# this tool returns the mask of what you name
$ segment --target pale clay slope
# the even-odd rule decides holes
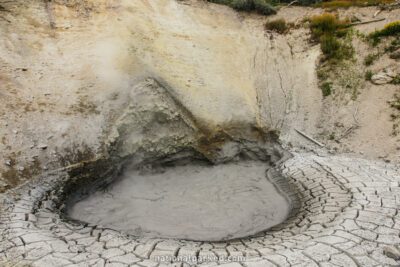
[[[310,45],[308,29],[301,28],[284,35],[266,33],[263,26],[266,18],[259,15],[238,13],[226,7],[198,1],[151,0],[127,1],[59,1],[45,4],[41,1],[20,1],[3,4],[10,12],[0,13],[0,119],[2,139],[0,143],[2,176],[10,183],[15,174],[30,176],[30,166],[53,169],[59,167],[60,158],[66,164],[93,157],[102,151],[102,145],[111,135],[111,141],[118,137],[112,127],[135,96],[135,86],[147,77],[155,79],[196,118],[198,124],[207,129],[226,128],[229,133],[231,125],[256,125],[261,128],[275,128],[281,131],[281,139],[296,146],[314,147],[308,141],[293,131],[298,128],[315,137],[326,129],[330,129],[339,120],[350,126],[355,105],[359,106],[359,120],[362,127],[352,134],[339,148],[343,151],[365,151],[368,156],[376,157],[386,153],[390,159],[398,160],[395,139],[389,136],[392,125],[388,121],[390,111],[383,98],[377,106],[375,94],[386,90],[376,86],[364,91],[359,98],[360,103],[351,103],[340,114],[341,105],[326,112],[314,69],[320,53],[319,47]],[[290,21],[299,21],[305,16],[323,12],[317,9],[293,7],[282,10],[277,16]],[[368,26],[360,26],[361,30],[370,31],[374,26],[379,27],[396,18],[396,11],[391,13],[383,12],[378,16],[389,17],[387,21]],[[363,20],[371,17],[376,8],[352,9],[345,12],[358,12]],[[384,96],[391,99],[394,88],[389,88]],[[127,142],[143,142],[143,138]],[[43,151],[39,145],[48,145]],[[383,124],[376,128],[376,121]],[[375,137],[377,131],[382,136]]]

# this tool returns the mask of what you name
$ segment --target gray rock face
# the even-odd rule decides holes
[[[127,97],[129,104],[121,113],[112,126],[106,141],[107,149],[112,157],[124,158],[133,155],[137,158],[144,153],[160,156],[174,153],[195,143],[195,134],[198,129],[188,111],[173,96],[165,87],[153,78],[145,78],[134,86]]]
[[[1,93],[0,113],[8,114],[0,118],[0,131],[7,143],[0,142],[0,147],[7,157],[18,154],[17,162],[27,170],[32,165],[38,169],[54,169],[98,156],[111,147],[104,147],[104,143],[116,141],[112,153],[125,157],[150,147],[154,149],[154,154],[163,152],[172,153],[174,149],[190,145],[194,138],[193,133],[205,136],[217,129],[235,137],[246,127],[246,134],[254,127],[267,130],[275,129],[290,134],[290,121],[298,122],[313,130],[318,116],[311,112],[315,106],[319,106],[320,94],[315,73],[315,63],[319,55],[319,49],[308,42],[308,30],[301,28],[285,36],[265,34],[265,20],[260,16],[239,17],[237,12],[228,7],[196,0],[182,1],[171,0],[135,1],[115,1],[99,0],[42,2],[18,0],[1,4],[9,11],[5,20],[0,20],[0,57],[7,61],[1,66],[0,75],[5,77],[7,90]],[[39,155],[34,165],[27,162],[35,153]],[[0,172],[10,170],[7,166],[0,166]],[[31,19],[41,26],[32,28]],[[104,27],[105,16],[108,26]]]

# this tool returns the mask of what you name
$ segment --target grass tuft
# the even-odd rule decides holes
[[[346,20],[338,20],[333,14],[327,13],[325,13],[321,15],[316,15],[311,18],[310,28],[311,28],[312,35],[314,39],[317,39],[324,35],[336,35],[338,31],[343,31],[350,26],[350,22]]]
[[[364,59],[364,63],[367,67],[368,66],[372,65],[375,60],[379,58],[380,54],[378,53],[374,53],[376,54],[372,54],[366,55],[368,56]]]
[[[276,19],[278,20],[274,20],[266,22],[265,26],[267,30],[269,30],[277,32],[282,34],[286,32],[288,30],[288,26],[285,20],[283,19]]]
[[[323,96],[326,97],[330,95],[331,95],[331,83],[327,82],[323,82],[325,83],[322,83],[321,88]]]
[[[372,80],[373,72],[370,70],[368,70],[365,74],[365,80],[370,81]]]
[[[350,25],[350,20],[339,20],[333,15],[329,13],[324,13],[324,14],[311,17],[310,26],[313,39],[317,41],[321,44],[321,49],[323,53],[327,59],[332,59],[341,60],[345,58],[350,58],[353,56],[354,50],[351,45],[347,45],[343,42],[338,39],[347,36],[348,32],[348,28]]]

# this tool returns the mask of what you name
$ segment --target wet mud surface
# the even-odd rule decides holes
[[[68,216],[74,219],[122,231],[131,235],[139,237],[147,237],[170,238],[203,241],[218,241],[244,237],[258,233],[280,223],[286,219],[290,211],[290,204],[288,198],[267,178],[266,171],[270,167],[268,163],[250,160],[214,165],[198,162],[183,165],[154,168],[150,167],[139,170],[126,170],[111,184],[107,187],[91,194],[70,205],[67,211]]]

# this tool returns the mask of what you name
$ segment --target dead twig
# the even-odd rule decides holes
[[[291,2],[286,6],[285,6],[280,9],[286,8],[292,5],[297,2],[299,1],[297,0],[295,0]]]
[[[343,135],[336,140],[336,141],[340,141],[342,139],[348,136],[354,129],[358,128],[358,126],[355,126],[353,125],[351,126],[345,131]]]
[[[357,118],[358,110],[358,106],[357,106],[353,115],[353,117],[355,121],[357,126],[359,126],[359,123]]]
[[[380,18],[382,19],[378,19],[366,21],[351,23],[350,26],[360,25],[362,24],[366,24],[370,23],[377,22],[385,20],[385,18]]]
[[[358,106],[357,106],[353,115],[354,120],[356,123],[356,125],[353,125],[348,128],[348,129],[343,133],[344,134],[335,141],[340,142],[340,140],[346,137],[354,130],[358,128],[359,128],[359,123],[357,118],[358,110]]]
[[[311,141],[318,145],[318,146],[322,147],[326,146],[325,145],[319,142],[311,137],[307,135],[303,132],[296,129],[295,129],[299,134]]]
[[[382,10],[383,9],[380,9],[374,13],[373,17],[375,18]]]

